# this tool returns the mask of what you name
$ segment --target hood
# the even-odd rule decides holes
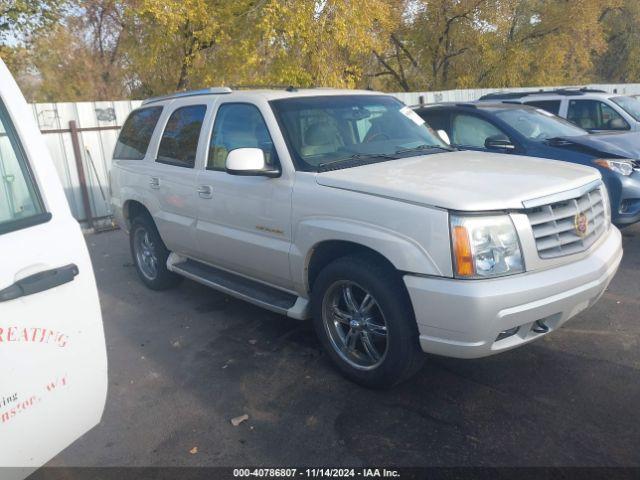
[[[525,201],[580,187],[601,177],[599,172],[593,168],[559,161],[512,155],[496,154],[468,151],[424,155],[326,172],[317,174],[316,181],[321,185],[395,199],[408,202],[462,211],[476,211],[522,209]]]
[[[606,133],[576,136],[566,137],[559,137],[553,140],[550,144],[554,146],[567,148],[582,147],[595,155],[602,156],[602,158],[621,157],[636,160],[640,159],[640,132],[626,132],[624,133]]]

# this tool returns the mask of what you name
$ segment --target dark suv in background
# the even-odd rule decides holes
[[[591,134],[565,120],[543,110],[520,104],[496,102],[476,102],[472,103],[446,103],[415,107],[415,111],[450,144],[459,149],[540,157],[592,166],[600,171],[609,192],[613,222],[620,227],[640,221],[640,161],[640,133],[610,134]]]

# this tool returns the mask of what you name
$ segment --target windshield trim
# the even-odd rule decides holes
[[[406,106],[403,102],[391,95],[382,93],[378,94],[354,93],[346,95],[345,94],[333,95],[314,95],[295,97],[288,97],[275,99],[268,101],[270,107],[277,123],[296,171],[312,172],[317,173],[324,171],[320,166],[313,166],[304,161],[293,146],[290,138],[289,131],[285,128],[284,121],[276,104],[281,102],[284,103],[288,100],[297,99],[335,99],[349,96],[376,99],[374,98],[390,99],[396,101],[399,107]],[[364,158],[359,163],[357,158],[349,157],[345,157],[341,159],[336,158],[335,169],[348,168],[365,165],[371,163],[378,163],[382,161],[392,161],[419,155],[428,155],[447,152],[443,146],[443,150],[423,150],[418,152],[410,151],[401,154],[391,153],[380,153],[376,160],[372,160],[373,157],[368,158]],[[344,162],[343,166],[339,165]]]

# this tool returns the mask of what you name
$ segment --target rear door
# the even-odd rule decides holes
[[[105,402],[107,387],[107,359],[99,301],[90,258],[78,223],[72,218],[61,185],[30,110],[5,65],[0,61],[0,443],[0,466],[39,467],[100,421]],[[8,478],[23,475],[24,471],[4,470],[1,477]]]
[[[156,157],[149,180],[150,189],[155,193],[159,209],[153,215],[163,241],[171,251],[191,256],[197,255],[197,244],[195,234],[195,225],[198,206],[196,202],[196,186],[197,172],[195,168],[197,158],[202,155],[198,152],[206,148],[206,144],[200,145],[201,132],[208,106],[199,99],[193,99],[168,109],[168,117],[160,138]]]

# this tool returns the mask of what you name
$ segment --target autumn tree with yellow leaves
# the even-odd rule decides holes
[[[247,86],[276,85],[354,87],[399,91],[587,83],[599,81],[640,81],[640,3],[636,0],[119,0],[21,0],[0,0],[0,29],[13,34],[0,35],[0,55],[9,61],[31,100],[92,100],[147,96],[214,85]],[[29,11],[46,12],[30,23]],[[8,5],[25,7],[7,15]],[[20,29],[12,26],[12,19],[21,19]]]

